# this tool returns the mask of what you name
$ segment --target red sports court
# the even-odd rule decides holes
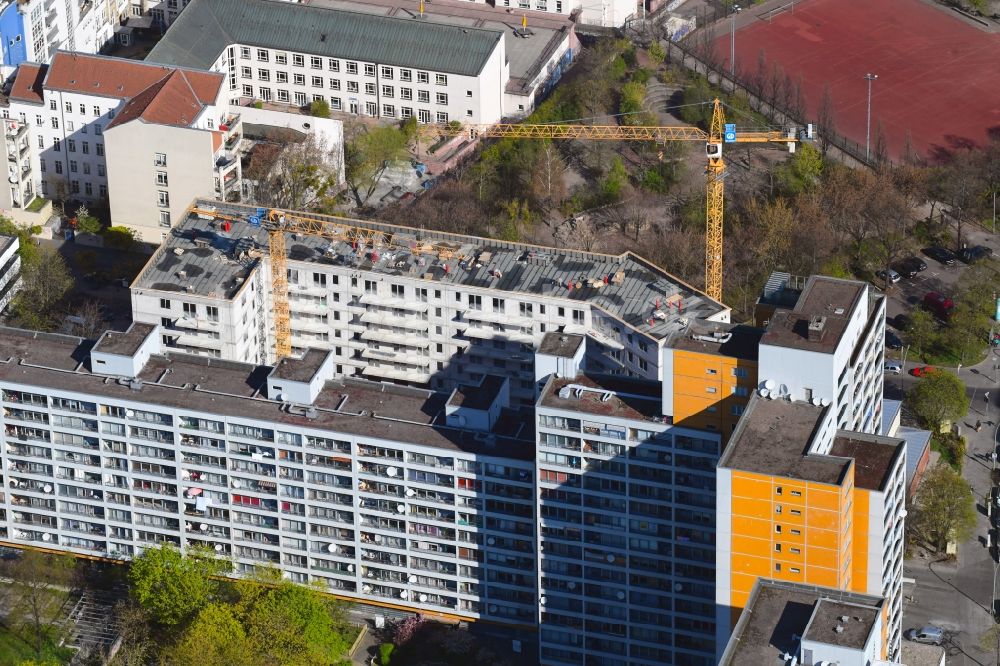
[[[803,93],[811,118],[815,120],[825,85],[829,84],[836,113],[836,131],[863,146],[866,128],[867,72],[879,75],[872,88],[872,142],[879,119],[885,128],[891,158],[900,157],[908,129],[914,149],[929,158],[938,150],[988,142],[990,132],[1000,132],[1000,33],[990,33],[972,26],[946,8],[933,6],[918,0],[804,0],[769,14],[761,8],[750,8],[740,18],[742,24],[750,13],[754,18],[736,32],[736,69],[744,74],[757,71],[760,50],[764,50],[768,69],[776,62],[796,81],[801,76]],[[719,54],[729,68],[730,36],[728,29],[716,42]]]

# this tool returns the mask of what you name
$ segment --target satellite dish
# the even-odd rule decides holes
[[[135,414],[134,410],[128,409],[126,409],[125,413],[126,417],[132,418]]]
[[[199,526],[200,531],[204,532],[209,530],[209,528],[208,524],[202,523]]]
[[[43,535],[42,533],[42,540],[47,542],[52,540],[52,535],[48,533],[44,533]]]
[[[818,397],[814,397],[812,400],[812,404],[815,406],[819,406],[821,403],[821,399]]]
[[[422,593],[419,596],[419,601],[422,602],[426,602],[428,598],[426,594]]]
[[[386,472],[387,476],[391,477],[395,477],[396,476],[398,472],[397,468],[393,467],[387,467]]]
[[[776,386],[776,382],[771,379],[767,379],[769,380],[765,380],[764,384],[765,388],[769,390],[773,390]]]
[[[412,497],[416,494],[414,490],[412,488],[408,488],[405,492],[406,497]]]
[[[768,389],[764,388],[759,391],[760,398],[761,397],[766,399],[770,396],[770,392]]]
[[[821,405],[825,407],[826,406],[830,406],[831,402],[829,398],[822,398],[821,401]]]
[[[339,549],[337,545],[330,543],[332,544],[328,544],[327,548],[328,552],[332,553],[336,553]]]
[[[404,590],[400,591],[399,596],[402,599],[407,599],[408,597],[408,592],[407,590]]]
[[[216,544],[214,548],[216,552],[222,552],[223,550],[223,546],[220,544]]]

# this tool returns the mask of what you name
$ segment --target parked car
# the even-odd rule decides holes
[[[884,366],[884,372],[898,375],[902,373],[902,364],[898,361],[885,361]]]
[[[912,256],[902,260],[895,266],[895,270],[905,277],[911,279],[921,272],[927,269],[927,264],[916,256]]]
[[[876,277],[884,282],[891,284],[898,283],[901,279],[901,275],[896,271],[892,269],[888,269],[888,271],[884,270],[880,270],[875,273]]]
[[[954,308],[954,303],[952,299],[937,292],[928,292],[925,296],[922,303],[924,308],[930,311],[942,320],[946,320],[950,318],[951,313]]]
[[[944,631],[940,628],[932,625],[923,627],[919,629],[914,628],[906,631],[904,635],[908,640],[915,642],[936,645],[941,645],[944,640]]]
[[[933,259],[945,265],[951,266],[955,264],[956,258],[955,254],[945,248],[938,246],[934,246],[923,249],[923,253]]]
[[[885,344],[887,348],[894,350],[902,349],[903,343],[901,339],[896,334],[889,330],[885,330]]]
[[[892,324],[897,330],[902,332],[907,330],[910,326],[911,320],[909,316],[905,314],[900,314],[892,319]]]
[[[980,246],[966,247],[959,252],[959,256],[964,263],[971,264],[992,256],[994,251],[990,248],[985,246],[979,245]]]
[[[909,373],[915,377],[923,377],[928,375],[937,371],[937,368],[930,366],[919,366],[913,368]]]

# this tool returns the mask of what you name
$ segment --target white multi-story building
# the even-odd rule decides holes
[[[270,0],[192,0],[146,59],[151,62],[223,72],[227,75],[229,92],[234,103],[258,101],[303,107],[318,99],[326,100],[334,111],[393,120],[415,117],[422,123],[495,123],[505,116],[529,112],[532,108],[518,109],[504,108],[514,99],[505,93],[511,76],[506,37],[503,31],[396,16],[389,16]],[[558,62],[568,46],[568,34],[548,59]],[[521,91],[519,105],[533,104],[535,89]]]
[[[0,314],[10,304],[20,285],[21,264],[19,250],[19,239],[15,237],[0,235]]]
[[[113,124],[116,114],[134,99],[131,109],[143,108],[140,120],[218,131],[218,124],[225,116],[218,103],[223,94],[222,78],[217,74],[157,66],[137,61],[59,51],[48,65],[25,64],[19,67],[9,98],[9,108],[5,110],[9,118],[27,126],[27,137],[17,137],[18,151],[27,151],[35,191],[51,198],[87,200],[108,199],[109,187],[104,130]],[[151,165],[155,157],[151,153],[147,160]],[[206,159],[211,164],[211,154]]]
[[[759,379],[763,390],[778,397],[832,406],[836,428],[879,434],[882,416],[883,376],[886,298],[865,283],[822,276],[813,276],[795,286],[795,280],[787,274],[774,273],[757,308],[765,306],[767,331],[761,341],[759,359]]]
[[[0,494],[0,541],[7,545],[48,547],[83,555],[128,558],[162,542],[206,546],[233,560],[238,574],[263,564],[278,566],[294,581],[323,583],[329,591],[355,601],[469,620],[486,618],[510,625],[533,625],[536,617],[533,441],[504,435],[513,419],[503,418],[493,431],[472,430],[490,410],[502,409],[504,379],[489,383],[495,393],[474,390],[474,404],[452,395],[336,377],[332,354],[314,350],[270,369],[181,355],[162,355],[160,327],[135,324],[125,333],[106,333],[92,349],[77,338],[0,328],[4,358],[0,363],[0,456],[5,493]],[[467,424],[461,428],[446,425],[445,412]]]
[[[441,388],[455,382],[476,383],[486,374],[500,373],[510,377],[512,401],[532,405],[537,393],[532,354],[547,332],[581,333],[590,337],[587,367],[594,372],[619,374],[662,381],[664,351],[675,337],[683,337],[691,319],[727,322],[730,310],[631,253],[614,256],[550,248],[331,217],[314,216],[332,230],[350,225],[381,234],[391,246],[360,247],[356,242],[286,233],[292,354],[314,347],[333,350],[339,372]],[[260,225],[258,208],[198,200],[194,206],[214,212],[186,216],[132,284],[133,320],[162,325],[167,346],[231,360],[265,363],[274,361],[274,313],[266,232]]]

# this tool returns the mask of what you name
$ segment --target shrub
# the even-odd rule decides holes
[[[391,656],[396,647],[391,643],[382,643],[379,647],[379,663],[383,666],[389,666],[391,662]]]

